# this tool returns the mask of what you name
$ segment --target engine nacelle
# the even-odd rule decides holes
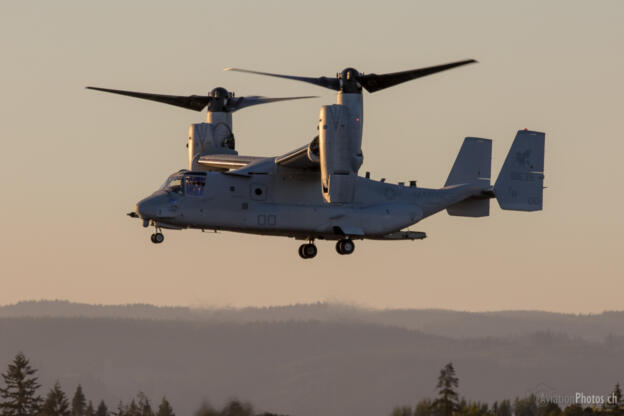
[[[187,143],[188,151],[189,170],[209,170],[211,169],[196,163],[200,156],[212,154],[238,154],[235,149],[235,143],[234,136],[232,132],[232,117],[231,113],[221,112],[208,112],[207,123],[198,123],[190,125],[189,129],[188,144]]]
[[[358,170],[362,163],[361,142],[361,137],[357,135],[358,120],[352,117],[348,108],[342,105],[321,106],[319,126],[319,153],[322,191],[324,199],[330,203],[349,203],[353,201]]]

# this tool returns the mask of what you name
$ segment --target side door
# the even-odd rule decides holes
[[[206,189],[206,174],[203,172],[194,172],[185,174],[183,179],[184,195],[181,202],[181,211],[182,215],[188,223],[195,225],[201,225],[203,216],[204,216],[205,204],[208,196]]]

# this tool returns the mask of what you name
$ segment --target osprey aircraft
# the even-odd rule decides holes
[[[404,229],[444,209],[452,216],[481,217],[489,215],[490,199],[495,198],[502,210],[535,211],[542,209],[545,133],[525,129],[518,132],[495,183],[491,185],[491,139],[466,137],[443,187],[436,189],[417,187],[416,182],[392,184],[357,174],[363,161],[362,142],[362,89],[373,92],[421,77],[474,62],[472,59],[447,64],[388,74],[363,74],[352,68],[345,69],[334,78],[324,77],[315,78],[276,74],[232,68],[226,70],[259,74],[306,82],[338,91],[337,104],[321,106],[317,136],[310,142],[285,154],[274,156],[242,156],[235,149],[232,127],[232,112],[251,105],[311,97],[268,98],[255,96],[238,97],[222,88],[214,89],[209,96],[179,96],[152,94],[92,87],[87,88],[156,101],[200,111],[208,107],[207,122],[191,124],[188,138],[188,168],[171,174],[160,188],[139,202],[129,216],[141,219],[144,227],[154,226],[151,242],[159,244],[164,241],[163,229],[178,230],[186,229],[217,230],[287,237],[305,241],[297,250],[302,259],[311,259],[317,255],[316,240],[336,240],[336,251],[343,256],[354,253],[354,240],[414,240],[426,238],[426,233]]]

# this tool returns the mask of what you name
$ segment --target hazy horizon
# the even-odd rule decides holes
[[[447,3],[400,1],[375,4],[321,0],[311,3],[276,1],[206,2],[195,0],[178,4],[162,1],[88,3],[70,0],[59,2],[0,2],[1,91],[0,171],[5,179],[0,227],[0,305],[24,299],[56,299],[105,304],[146,303],[159,305],[264,306],[331,301],[377,308],[450,309],[472,311],[529,310],[580,313],[622,310],[623,278],[624,192],[622,108],[624,100],[624,2],[613,0],[594,3],[571,1],[502,3],[492,0]],[[206,114],[83,89],[87,85],[158,93],[203,94],[219,85],[243,95],[287,96],[317,95],[321,98],[242,109],[233,116],[237,150],[246,155],[279,155],[309,142],[315,135],[320,105],[335,103],[334,93],[303,83],[222,71],[229,66],[308,76],[330,76],[348,66],[367,73],[385,73],[473,58],[480,62],[364,96],[363,172],[392,182],[418,180],[419,186],[441,187],[466,135],[493,139],[492,178],[496,176],[517,130],[527,128],[546,132],[544,211],[532,213],[502,211],[492,202],[490,218],[454,218],[442,212],[410,228],[428,233],[427,240],[412,242],[358,241],[352,256],[337,256],[331,242],[318,241],[319,255],[312,261],[302,261],[297,254],[298,242],[292,239],[194,231],[165,231],[166,242],[156,247],[149,240],[150,230],[125,215],[172,172],[187,166],[186,141],[189,124],[204,121]]]
[[[75,305],[83,305],[101,307],[136,306],[146,306],[158,308],[187,308],[191,310],[233,310],[256,309],[284,308],[302,306],[322,306],[374,311],[438,311],[464,313],[479,314],[499,313],[508,312],[528,312],[556,314],[575,316],[595,316],[610,313],[615,313],[624,312],[624,306],[620,309],[606,309],[601,311],[582,313],[584,312],[561,312],[543,309],[494,309],[472,310],[447,308],[389,307],[380,307],[357,303],[344,302],[336,299],[330,300],[321,300],[299,303],[300,302],[265,305],[228,305],[206,304],[161,304],[145,302],[112,303],[92,302],[85,302],[67,299],[45,299],[47,298],[35,299],[23,299],[8,303],[0,303],[0,308],[32,303],[57,303]]]

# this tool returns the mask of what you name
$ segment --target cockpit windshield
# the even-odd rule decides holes
[[[170,192],[174,192],[182,195],[193,196],[203,196],[206,180],[206,174],[202,172],[178,172],[170,176],[161,187],[160,189]]]
[[[182,186],[183,174],[179,172],[170,175],[165,182],[160,188],[162,190],[178,193],[182,194],[183,190]]]

